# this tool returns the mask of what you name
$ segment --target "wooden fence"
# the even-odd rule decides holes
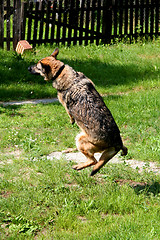
[[[144,37],[146,38],[160,35],[160,0],[76,0],[57,0],[37,2],[17,0],[0,0],[0,47],[10,49],[11,47],[15,48],[19,40],[28,40],[34,47],[37,45],[49,43],[64,44],[70,45],[71,44],[87,44],[95,42],[97,44],[102,43],[110,43],[115,41],[115,39],[129,38],[131,41],[140,37]]]

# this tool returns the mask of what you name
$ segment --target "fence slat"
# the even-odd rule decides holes
[[[49,28],[50,20],[51,6],[51,1],[48,1],[46,6],[47,8],[46,17],[46,21],[45,36],[45,43],[47,43],[49,39]]]
[[[6,28],[7,32],[7,41],[6,39],[7,45],[7,50],[10,50],[10,8],[11,8],[10,4],[10,0],[7,0],[6,15],[6,19],[7,23],[6,26],[7,30]]]
[[[55,32],[55,28],[56,14],[57,1],[55,1],[53,2],[52,15],[51,22],[52,26],[51,33],[51,42],[52,44],[55,40],[55,36],[54,38]]]
[[[97,20],[96,33],[97,37],[96,38],[96,45],[100,44],[99,43],[99,39],[100,41],[99,36],[100,28],[101,14],[101,0],[98,0],[97,16]]]
[[[112,26],[112,0],[105,0],[104,3],[103,19],[102,22],[103,20],[102,27],[102,33],[103,37],[102,41],[105,43],[109,44],[111,42]]]
[[[36,45],[37,40],[36,42],[37,39],[37,32],[38,28],[37,30],[38,26],[38,14],[39,6],[39,2],[36,2],[35,12],[34,25],[33,41],[33,47],[37,46]]]
[[[91,1],[87,0],[86,12],[85,10],[86,14],[85,25],[85,27],[87,31],[85,31],[85,45],[89,44],[88,43],[88,39],[89,41],[88,37],[89,35],[88,31],[89,27],[89,22],[90,8],[90,2]]]
[[[40,16],[40,22],[39,35],[38,40],[39,38],[39,46],[43,41],[43,37],[44,23],[44,18],[45,8],[45,4],[43,0],[41,7]]]
[[[30,2],[29,6],[28,15],[28,30],[27,34],[28,32],[27,36],[27,40],[29,43],[31,39],[31,35],[32,23],[32,14],[33,6],[33,2]]]
[[[146,0],[146,4],[145,13],[145,34],[148,34],[149,20],[149,0]]]
[[[119,5],[120,10],[119,13],[119,32],[120,38],[122,36],[122,32],[123,22],[123,0],[120,0]]]
[[[156,0],[156,11],[155,24],[155,32],[156,36],[158,36],[159,28],[159,17],[160,9],[159,0]]]
[[[154,0],[151,0],[151,8],[150,21],[150,34],[151,38],[153,38],[154,26]]]
[[[4,46],[4,1],[2,0],[0,0],[0,47],[3,48]]]
[[[128,0],[125,0],[125,15],[124,19],[125,17],[124,24],[124,35],[127,36],[128,32]]]
[[[60,36],[61,24],[61,20],[62,6],[62,0],[59,0],[59,2],[58,6],[59,4],[58,9],[58,17],[57,28],[56,43],[59,44],[60,40]]]
[[[136,0],[135,3],[135,39],[137,39],[138,35],[139,26],[138,25],[138,16],[139,4],[139,0]]]
[[[64,23],[62,35],[62,44],[65,44],[66,32],[67,19],[68,11],[68,0],[64,0],[64,6],[63,21]]]
[[[91,12],[91,39],[90,43],[93,43],[94,41],[94,33],[95,19],[95,4],[96,4],[95,0],[92,0],[92,8],[93,10]]]
[[[144,7],[141,6],[144,6],[144,0],[141,0],[140,14],[140,25],[141,31],[140,29],[140,33],[143,37],[144,29]]]
[[[18,41],[20,40],[21,34],[21,0],[14,0],[14,4],[13,19],[13,48],[15,51]]]
[[[132,42],[133,36],[133,1],[130,1],[130,42]]]
[[[24,40],[25,40],[25,34],[26,26],[26,22],[27,8],[27,4],[28,3],[24,2],[22,4],[22,13],[21,28],[21,39]]]
[[[79,0],[76,0],[75,4],[74,13],[75,18],[74,19],[74,35],[75,41],[74,39],[73,43],[75,46],[77,44],[77,40],[78,34],[77,36],[78,32],[78,29],[77,31],[78,27],[79,21],[78,23],[79,19]]]
[[[118,4],[117,0],[115,0],[114,11],[114,35],[116,38],[118,34],[117,33],[117,14]]]
[[[84,18],[84,12],[85,0],[82,0],[81,2],[81,6],[80,19],[80,23],[79,38],[79,43],[81,46],[82,42],[83,32]]]

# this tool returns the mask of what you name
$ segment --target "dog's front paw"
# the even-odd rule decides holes
[[[73,117],[70,121],[72,125],[75,123],[75,119]]]
[[[79,165],[76,165],[72,166],[72,169],[77,170],[77,171],[80,170],[79,167]]]

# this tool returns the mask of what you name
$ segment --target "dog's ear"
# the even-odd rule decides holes
[[[51,70],[50,64],[49,66],[47,63],[42,63],[41,61],[41,65],[43,69],[44,69],[46,74],[48,74]]]
[[[57,47],[51,55],[52,57],[56,58],[59,52],[59,49]]]

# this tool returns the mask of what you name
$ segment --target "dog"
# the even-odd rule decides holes
[[[53,80],[53,87],[57,89],[58,94],[58,98],[60,102],[64,107],[70,118],[72,124],[76,123],[79,127],[81,129],[81,133],[77,135],[76,140],[76,145],[79,151],[81,151],[87,158],[86,162],[73,166],[73,169],[78,170],[83,169],[87,167],[93,166],[91,176],[95,175],[107,162],[121,150],[122,150],[121,155],[127,155],[127,148],[124,146],[121,138],[119,129],[110,111],[105,104],[102,98],[95,88],[93,82],[82,73],[80,72],[76,72],[73,68],[57,59],[57,56],[59,52],[59,48],[56,48],[53,53],[49,56],[42,59],[35,65],[28,67],[29,72],[33,74],[38,74],[45,78],[43,79],[46,81]],[[98,162],[93,155],[97,152],[103,152]]]

